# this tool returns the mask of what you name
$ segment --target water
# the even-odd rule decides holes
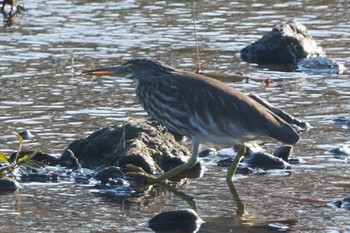
[[[323,47],[329,57],[348,66],[350,62],[350,9],[350,4],[348,0],[325,1],[291,1],[269,2],[261,1],[209,1],[197,3],[197,28],[201,59],[205,71],[232,73],[241,73],[262,78],[269,74],[275,82],[269,88],[254,82],[247,83],[222,80],[244,92],[257,94],[298,117],[309,122],[314,127],[302,136],[302,141],[294,149],[294,154],[305,160],[304,164],[296,166],[291,174],[271,173],[264,175],[251,175],[235,181],[237,191],[245,208],[245,216],[239,217],[236,212],[238,208],[224,180],[226,169],[207,164],[203,177],[189,181],[178,189],[195,199],[198,213],[205,222],[199,232],[273,232],[279,229],[269,228],[269,224],[279,223],[288,226],[290,232],[349,232],[350,211],[328,206],[329,202],[349,196],[350,187],[350,171],[346,158],[335,158],[327,152],[333,147],[350,144],[348,129],[334,123],[333,119],[339,116],[350,117],[350,79],[349,70],[339,75],[313,75],[296,72],[288,73],[259,68],[242,62],[238,53],[242,48],[258,39],[274,25],[292,18],[297,19],[308,27],[319,45]],[[97,1],[65,0],[43,1],[26,0],[21,2],[28,10],[25,14],[17,15],[10,26],[0,22],[0,147],[2,152],[9,153],[17,148],[16,140],[9,131],[30,130],[35,136],[33,141],[24,145],[28,150],[41,147],[44,152],[58,155],[73,141],[87,136],[92,132],[104,127],[121,123],[129,119],[146,115],[136,100],[133,83],[129,80],[91,79],[80,75],[82,70],[91,66],[100,67],[119,64],[131,58],[149,57],[181,69],[195,70],[195,44],[192,19],[192,1]],[[149,188],[140,197],[123,200],[110,200],[92,195],[86,188],[71,183],[45,184],[24,184],[24,188],[13,194],[0,195],[0,232],[152,232],[144,224],[157,213],[162,211],[189,208],[189,204],[180,197],[159,187]],[[277,144],[269,144],[272,150]]]

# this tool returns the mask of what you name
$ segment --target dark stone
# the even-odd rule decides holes
[[[235,174],[240,174],[245,175],[252,174],[257,171],[247,166],[243,165],[240,163],[238,166],[236,171]],[[229,159],[225,159],[218,161],[217,165],[220,167],[230,167],[232,164],[234,159],[232,158],[227,158]]]
[[[77,158],[76,158],[74,154],[70,149],[66,149],[62,154],[59,160],[59,164],[64,167],[71,168],[81,167],[80,166],[80,165]]]
[[[204,150],[199,153],[199,157],[201,157],[201,158],[216,154],[217,154],[217,150],[214,148],[209,148],[205,150]]]
[[[257,148],[248,147],[247,145],[247,151],[245,156],[244,157],[243,162],[247,163],[249,167],[256,168],[267,169],[265,170],[272,169],[284,169],[291,168],[291,165],[287,162],[282,159],[275,156],[266,152],[260,148],[256,149]]]
[[[134,147],[136,151],[136,153],[134,153],[134,149],[130,150],[131,153],[127,156],[123,156],[119,161],[118,165],[122,167],[126,167],[128,164],[132,164],[138,167],[140,167],[145,171],[150,174],[152,174],[156,173],[157,169],[157,165],[154,159],[147,154],[149,153],[143,149],[149,150],[144,147],[145,146],[141,146],[139,147]]]
[[[125,179],[125,175],[124,174],[120,169],[120,168],[113,166],[109,167],[108,167],[97,173],[94,177],[96,179],[102,182],[102,183],[106,183],[110,181],[111,180],[115,180],[119,178]]]
[[[75,183],[82,184],[89,184],[90,182],[89,177],[88,177],[84,175],[76,175],[78,176],[74,176],[74,179]]]
[[[33,173],[35,174],[24,174],[21,176],[21,180],[24,182],[48,182],[52,180],[51,177],[51,175],[47,174],[37,174]]]
[[[22,131],[18,133],[23,139],[24,140],[30,140],[34,137],[33,136],[29,130],[25,130],[23,131]]]
[[[96,190],[92,191],[92,193],[97,195],[112,198],[126,198],[131,196],[131,195],[136,192],[131,188],[128,186],[114,186],[106,188],[100,190]]]
[[[310,74],[325,74],[323,73],[330,74],[339,74],[343,72],[346,69],[344,65],[340,64],[335,61],[328,58],[324,56],[318,56],[320,57],[315,57],[305,58],[301,60],[297,63],[298,69],[303,72]]]
[[[0,191],[3,192],[12,192],[16,191],[19,187],[19,185],[15,180],[7,178],[0,178]]]
[[[340,116],[336,117],[333,121],[337,124],[348,130],[350,130],[350,118],[345,116]]]
[[[189,209],[189,210],[168,211],[164,212],[158,214],[148,221],[149,226],[153,231],[158,232],[181,232],[185,233],[190,232],[197,232],[200,226],[203,222],[194,210]]]
[[[335,201],[330,203],[329,204],[339,208],[343,208],[349,210],[350,210],[350,196],[345,198],[344,199]]]
[[[290,145],[284,145],[279,147],[274,151],[273,155],[284,160],[284,161],[289,162],[289,160],[292,155],[293,151],[293,147]]]
[[[318,46],[313,38],[309,33],[307,27],[300,23],[290,19],[287,23],[280,24],[274,27],[271,32],[265,35],[260,39],[251,45],[244,48],[240,51],[242,59],[247,62],[261,64],[295,64],[302,59],[308,57],[324,55],[324,52],[322,48]]]
[[[167,131],[165,127],[153,121],[146,119],[134,119],[121,126],[116,126],[104,128],[93,133],[85,139],[75,141],[69,145],[67,149],[71,150],[74,155],[82,167],[91,168],[95,168],[101,166],[113,166],[122,167],[129,163],[136,166],[140,166],[149,173],[164,172],[161,170],[168,170],[181,164],[188,160],[190,153],[186,147],[180,144],[175,140],[173,135]],[[65,161],[67,156],[65,151],[60,158],[60,162]],[[159,167],[162,169],[157,169]]]
[[[346,145],[342,145],[344,146],[340,146],[335,148],[330,149],[330,152],[335,155],[338,156],[350,156],[350,147]]]

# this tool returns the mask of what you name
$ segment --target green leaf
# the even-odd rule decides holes
[[[9,161],[6,155],[0,152],[0,163],[8,163]]]
[[[37,149],[30,154],[27,154],[18,159],[18,163],[23,163],[29,160],[35,156],[40,150],[40,148]]]

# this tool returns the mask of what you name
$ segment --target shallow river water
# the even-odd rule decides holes
[[[350,67],[350,4],[348,0],[323,1],[198,1],[196,5],[196,23],[201,59],[204,70],[225,73],[239,73],[262,78],[268,74],[274,82],[268,87],[256,82],[235,81],[227,79],[223,81],[246,93],[258,94],[297,117],[310,123],[311,130],[303,134],[301,142],[294,147],[294,155],[303,159],[304,163],[294,166],[292,173],[274,172],[262,175],[235,176],[235,185],[240,198],[245,207],[245,215],[237,216],[237,207],[225,181],[226,169],[212,164],[205,164],[206,169],[202,177],[188,181],[179,189],[195,200],[198,214],[205,222],[198,232],[278,232],[268,224],[278,223],[288,227],[288,232],[350,232],[350,211],[328,205],[327,203],[350,196],[350,170],[347,156],[335,157],[328,151],[337,146],[350,145],[350,127],[336,124],[334,120],[341,115],[350,119],[350,72],[346,71],[342,74],[308,74],[300,72],[281,72],[250,65],[240,60],[239,51],[271,30],[274,25],[295,18],[307,26],[319,45],[324,48],[328,57]],[[123,1],[59,0],[23,0],[19,3],[28,9],[25,13],[17,15],[12,22],[0,22],[0,151],[8,154],[17,148],[17,142],[10,131],[30,130],[36,138],[23,146],[27,149],[41,148],[43,152],[58,155],[73,141],[84,137],[101,128],[122,123],[128,119],[145,116],[142,108],[137,102],[132,81],[121,79],[90,79],[80,75],[82,70],[91,66],[100,67],[116,65],[131,58],[148,57],[185,70],[195,70],[195,44],[192,15],[192,1],[173,1],[127,0]],[[110,200],[94,196],[84,187],[70,183],[47,184],[24,184],[18,192],[0,195],[0,232],[152,232],[146,225],[147,221],[159,212],[191,208],[183,199],[159,187],[152,187],[141,196],[123,200]],[[271,143],[269,150],[278,145]]]

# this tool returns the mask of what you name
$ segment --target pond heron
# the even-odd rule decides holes
[[[291,125],[263,106],[241,92],[217,80],[196,73],[181,71],[148,59],[132,59],[120,66],[84,71],[82,75],[92,75],[97,76],[106,75],[124,77],[136,81],[136,94],[146,112],[157,121],[164,125],[173,132],[190,137],[192,141],[192,156],[188,161],[157,177],[146,173],[140,169],[136,174],[146,177],[150,183],[154,183],[166,180],[194,166],[197,162],[199,145],[209,143],[219,145],[241,145],[233,162],[227,173],[226,180],[231,180],[240,160],[245,153],[245,143],[251,141],[262,140],[270,138],[288,144],[296,144],[300,139],[299,134],[293,129]]]

